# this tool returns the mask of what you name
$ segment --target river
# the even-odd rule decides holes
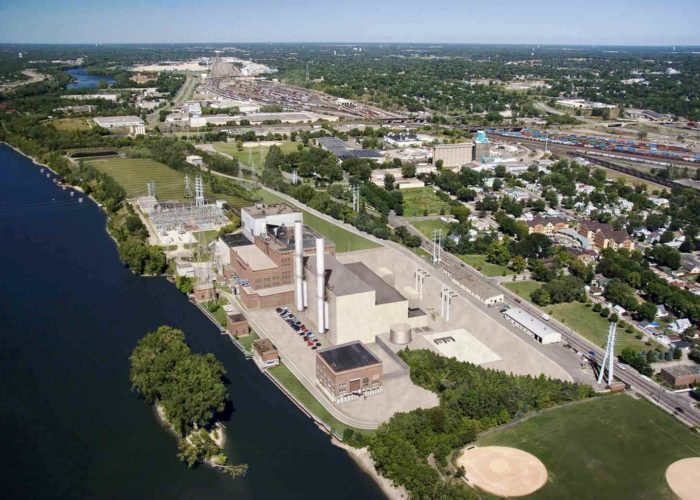
[[[306,499],[383,498],[378,487],[343,450],[339,449],[253,366],[208,319],[165,279],[136,277],[120,264],[115,245],[105,231],[105,217],[91,200],[80,203],[53,183],[30,160],[0,144],[0,402],[0,490],[5,498],[207,498]],[[176,458],[176,439],[160,425],[152,409],[130,391],[128,357],[139,337],[165,323],[182,329],[194,351],[213,353],[225,364],[234,411],[227,420],[227,452],[233,463],[248,463],[250,470],[245,478],[235,480],[205,466],[190,470]]]
[[[72,68],[65,71],[76,80],[67,84],[66,89],[70,90],[74,89],[95,88],[100,81],[104,81],[108,84],[116,83],[114,79],[108,76],[102,75],[94,75],[88,74],[87,69],[82,67],[80,68]]]

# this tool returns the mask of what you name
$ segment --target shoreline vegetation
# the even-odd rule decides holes
[[[231,407],[223,378],[226,372],[222,363],[211,354],[194,354],[185,342],[184,332],[168,326],[161,326],[154,332],[147,333],[137,344],[130,357],[130,379],[133,390],[149,404],[155,405],[157,416],[162,423],[178,437],[178,458],[191,468],[206,463],[235,478],[244,476],[248,469],[247,464],[230,464],[224,450],[224,431],[220,420]]]

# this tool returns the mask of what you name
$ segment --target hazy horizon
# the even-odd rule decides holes
[[[235,0],[204,0],[196,4],[182,0],[156,1],[127,0],[117,3],[106,0],[75,0],[69,4],[52,0],[8,0],[0,4],[0,44],[159,44],[270,43],[437,44],[607,46],[700,46],[700,33],[696,20],[700,18],[700,2],[693,0],[622,0],[612,3],[601,0],[578,1],[565,0],[525,4],[516,0],[475,1],[435,0],[429,4],[415,0],[386,0],[382,2],[329,0],[322,4],[308,0],[262,0],[252,3]]]

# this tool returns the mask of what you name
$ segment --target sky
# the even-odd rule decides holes
[[[242,42],[471,43],[575,44],[590,45],[700,45],[700,0],[314,0],[31,0],[0,0],[0,43],[153,43]]]

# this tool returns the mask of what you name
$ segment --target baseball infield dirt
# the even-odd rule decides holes
[[[673,492],[682,500],[700,500],[700,457],[694,457],[676,461],[667,468],[666,473],[666,479]]]
[[[456,459],[457,465],[465,468],[468,483],[492,494],[503,497],[514,497],[528,495],[536,491],[546,484],[548,477],[547,471],[543,463],[536,457],[519,449],[496,446],[489,446],[485,447],[474,447],[463,449],[461,455]]]

